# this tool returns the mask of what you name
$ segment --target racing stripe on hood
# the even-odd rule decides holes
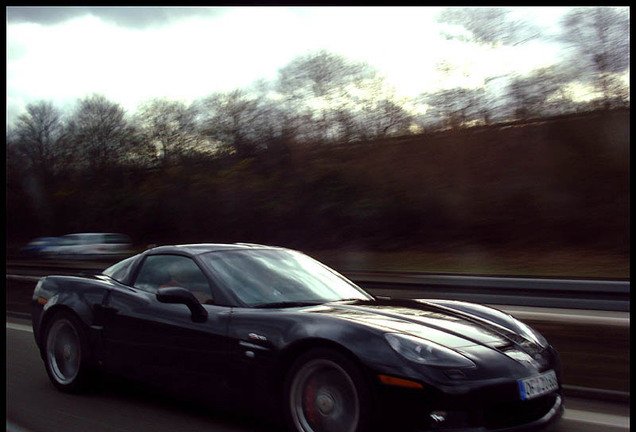
[[[455,349],[470,346],[481,345],[500,350],[505,350],[514,347],[523,347],[525,351],[535,352],[539,347],[533,347],[531,342],[520,335],[500,325],[483,318],[474,316],[454,309],[421,301],[415,302],[390,304],[331,305],[338,314],[342,318],[382,328],[388,331],[394,331],[410,334]]]

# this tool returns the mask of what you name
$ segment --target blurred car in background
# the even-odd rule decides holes
[[[20,255],[27,257],[40,257],[45,254],[46,254],[48,249],[52,247],[55,247],[60,244],[61,240],[57,237],[40,237],[34,239],[30,242],[24,247],[20,249]]]
[[[129,253],[132,248],[131,238],[126,235],[117,233],[76,233],[63,236],[59,238],[59,243],[55,246],[50,247],[46,249],[45,255],[50,256],[74,256],[97,255],[123,255]]]

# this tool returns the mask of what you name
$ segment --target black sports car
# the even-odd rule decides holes
[[[97,370],[166,386],[216,403],[241,405],[285,423],[290,430],[302,432],[388,430],[518,431],[540,429],[558,420],[563,412],[560,363],[557,353],[540,334],[507,314],[486,306],[456,301],[428,300],[393,300],[370,295],[344,277],[302,253],[282,248],[245,244],[200,244],[157,247],[119,262],[94,277],[49,276],[39,280],[33,295],[33,325],[35,338],[51,381],[61,391],[76,392],[86,387]]]

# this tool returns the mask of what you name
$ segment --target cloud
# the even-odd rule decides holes
[[[191,101],[218,91],[227,91],[249,85],[256,79],[273,80],[278,70],[300,55],[323,48],[354,60],[367,62],[378,69],[401,97],[410,97],[442,87],[481,85],[487,77],[530,68],[559,60],[556,48],[531,44],[508,51],[438,38],[441,25],[433,19],[439,8],[375,8],[343,7],[295,8],[262,6],[258,7],[7,7],[7,114],[18,115],[27,103],[43,99],[70,106],[79,98],[95,93],[101,93],[133,112],[139,103],[157,96]],[[457,71],[451,76],[438,73],[437,64],[447,60]],[[542,13],[551,13],[551,8],[540,8]]]
[[[88,16],[92,16],[110,24],[131,29],[143,29],[168,26],[181,19],[198,17],[205,18],[218,16],[224,13],[226,9],[222,8],[190,7],[67,7],[7,7],[7,19],[9,24],[32,23],[48,26],[59,24],[77,18]]]

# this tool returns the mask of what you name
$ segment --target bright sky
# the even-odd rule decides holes
[[[7,123],[11,122],[22,113],[27,103],[43,99],[52,101],[61,108],[70,108],[78,99],[97,92],[134,113],[139,103],[155,97],[165,97],[189,102],[217,91],[225,91],[247,86],[257,79],[274,79],[278,69],[299,55],[320,49],[326,49],[352,59],[365,61],[379,69],[395,87],[399,96],[414,96],[440,87],[481,86],[485,77],[506,74],[512,71],[526,72],[558,61],[558,46],[531,43],[511,48],[490,49],[440,38],[440,31],[449,27],[436,22],[433,17],[442,9],[431,7],[306,7],[171,8],[9,7],[7,11]],[[520,15],[531,17],[544,24],[553,24],[568,8],[537,7],[517,9]],[[444,75],[435,69],[442,60],[451,66],[451,73]]]

